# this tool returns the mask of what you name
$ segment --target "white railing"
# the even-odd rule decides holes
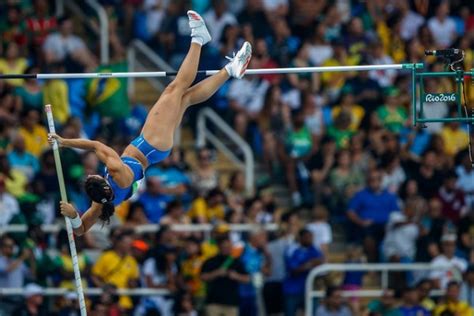
[[[175,224],[169,226],[171,230],[178,232],[210,232],[217,226],[210,224]],[[226,224],[230,231],[242,232],[246,232],[258,229],[263,229],[267,231],[275,231],[278,229],[278,225],[274,223],[262,225],[254,224]],[[23,224],[11,224],[13,225],[0,226],[0,235],[6,233],[22,233],[27,232],[28,226]],[[134,232],[138,234],[157,232],[161,226],[157,224],[149,224],[145,225],[140,225],[133,228]],[[42,225],[41,230],[46,233],[58,233],[65,226],[61,224],[51,224],[49,225]],[[103,226],[100,224],[96,224],[91,229],[91,231],[98,231],[109,232],[110,230],[109,226]]]
[[[155,296],[166,295],[170,293],[167,289],[145,288],[136,288],[134,289],[117,289],[113,291],[118,295],[137,296]],[[62,296],[75,292],[65,288],[51,288],[43,288],[42,294],[46,296]],[[25,293],[23,288],[0,288],[0,296],[19,296]],[[84,288],[84,294],[88,296],[97,296],[101,295],[105,291],[101,288]]]
[[[366,271],[382,271],[381,284],[381,289],[375,290],[367,290],[345,291],[344,290],[343,295],[349,297],[379,297],[383,294],[383,289],[387,288],[388,284],[388,273],[396,271],[420,271],[439,270],[440,266],[434,266],[428,263],[412,263],[408,264],[398,263],[370,263],[365,264],[324,264],[311,270],[306,280],[305,291],[305,316],[312,316],[314,311],[313,298],[318,297],[323,297],[324,292],[314,290],[314,279],[328,272]],[[442,291],[433,291],[431,295],[441,295]],[[444,268],[449,270],[449,267]]]
[[[252,194],[254,191],[254,185],[255,181],[254,179],[255,165],[254,156],[251,148],[245,140],[215,112],[209,108],[204,108],[198,113],[197,132],[197,145],[200,147],[204,146],[207,140],[241,168],[244,169],[245,175],[245,186],[248,194]],[[218,128],[220,132],[224,133],[228,140],[232,141],[243,152],[244,160],[243,162],[226,144],[209,129],[207,128],[206,124],[207,120],[211,121]]]
[[[143,71],[149,71],[148,67],[146,67],[143,61],[143,57],[160,71],[172,72],[176,71],[172,67],[157,54],[148,46],[140,40],[135,39],[131,42],[127,50],[128,72]],[[162,90],[165,88],[165,84],[158,78],[149,76],[144,78],[157,90]],[[136,78],[132,77],[128,77],[128,92],[130,96],[134,94],[135,90],[135,82]],[[140,54],[140,58],[136,55]]]
[[[99,19],[99,27],[98,34],[100,41],[100,60],[101,64],[105,65],[109,63],[109,30],[108,17],[106,12],[102,5],[96,0],[85,0],[84,2],[91,8],[96,12]],[[80,17],[83,21],[91,26],[90,16],[89,18],[74,1],[58,0],[57,5],[58,10],[64,11],[64,7],[67,6],[68,9],[74,12],[76,16]],[[92,26],[91,28],[95,31],[97,31]]]

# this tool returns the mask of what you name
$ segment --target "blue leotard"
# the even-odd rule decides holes
[[[143,167],[139,161],[130,157],[121,157],[121,160],[132,170],[134,177],[132,184],[126,188],[122,188],[115,182],[106,169],[104,177],[110,185],[114,193],[114,198],[113,202],[115,206],[131,197],[134,192],[134,184],[144,177],[144,172]],[[141,135],[135,139],[130,143],[140,150],[147,159],[149,165],[155,164],[165,159],[169,154],[171,150],[163,151],[156,149],[152,146]]]

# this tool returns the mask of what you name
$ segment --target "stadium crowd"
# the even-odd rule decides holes
[[[464,123],[430,123],[425,126],[413,126],[410,117],[410,74],[386,69],[354,73],[350,72],[249,76],[229,82],[206,104],[220,114],[252,147],[260,167],[256,193],[246,192],[244,174],[238,170],[225,178],[214,164],[216,153],[213,148],[174,148],[170,157],[149,169],[136,195],[116,209],[116,216],[102,228],[75,239],[84,287],[101,287],[105,294],[87,299],[90,315],[201,315],[256,315],[263,307],[267,314],[295,315],[303,307],[305,278],[311,269],[332,259],[333,229],[343,230],[345,263],[383,262],[423,262],[452,268],[425,273],[392,273],[381,298],[370,301],[343,298],[341,290],[358,290],[379,275],[351,271],[338,278],[328,274],[317,280],[326,292],[313,314],[318,316],[353,315],[474,315],[474,173],[469,154],[469,133]],[[191,8],[203,14],[213,38],[202,54],[201,69],[218,69],[243,41],[252,42],[254,54],[250,68],[357,65],[425,62],[429,71],[443,70],[443,62],[424,56],[424,49],[460,48],[465,51],[464,69],[472,69],[474,57],[474,2],[431,0],[318,1],[304,0],[100,0],[109,17],[111,64],[99,65],[98,42],[71,16],[54,17],[54,7],[48,0],[7,0],[0,3],[0,73],[128,71],[124,48],[133,39],[142,39],[173,67],[178,68],[190,44],[185,11]],[[74,288],[72,263],[64,230],[56,234],[43,233],[40,224],[60,223],[59,191],[53,154],[48,144],[42,105],[51,103],[60,135],[67,138],[94,138],[111,145],[120,152],[139,132],[148,108],[128,98],[126,79],[103,78],[90,80],[0,80],[0,228],[10,224],[28,224],[28,232],[3,234],[0,239],[0,288],[24,288],[24,296],[0,296],[0,315],[78,315],[76,294],[54,298],[43,296],[43,287]],[[103,171],[94,153],[62,148],[61,155],[69,200],[83,213],[89,204],[82,185],[86,176]],[[438,101],[425,106],[425,116],[435,118],[458,115],[453,104]],[[116,288],[142,288],[168,289],[169,295],[145,297],[117,296]],[[454,83],[446,78],[425,78],[425,91],[435,93],[454,91]],[[214,224],[211,234],[173,231],[171,224],[206,223]],[[278,231],[257,230],[246,233],[231,231],[228,224],[277,224]],[[281,204],[274,191],[274,184],[287,186],[291,208]],[[136,233],[134,227],[147,224],[161,224],[158,233]],[[474,100],[471,78],[466,78],[466,101]],[[428,296],[431,289],[444,289],[446,294],[434,300]],[[194,126],[196,108],[191,110],[185,125]],[[195,149],[197,162],[190,165],[186,156]],[[92,29],[99,27],[97,21],[92,20]]]

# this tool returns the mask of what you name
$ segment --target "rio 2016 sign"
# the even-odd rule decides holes
[[[439,102],[454,102],[457,100],[457,96],[456,93],[443,93],[435,94],[427,93],[429,94],[425,94],[424,102],[430,103]]]

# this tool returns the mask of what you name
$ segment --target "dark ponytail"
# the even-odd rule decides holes
[[[106,203],[102,203],[102,211],[100,215],[99,214],[99,219],[103,221],[105,224],[109,224],[110,222],[110,217],[114,214],[115,210],[114,206],[112,202],[104,202]]]

